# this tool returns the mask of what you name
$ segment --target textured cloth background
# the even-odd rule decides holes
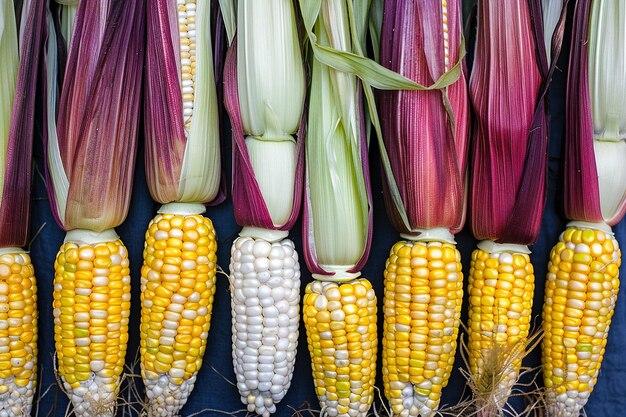
[[[43,178],[43,146],[38,142],[35,146],[35,168],[31,228],[33,237],[30,248],[38,282],[39,330],[39,369],[41,377],[39,383],[40,406],[34,408],[33,415],[61,417],[67,412],[68,397],[56,386],[53,362],[54,345],[52,308],[53,266],[55,257],[64,237],[51,215]],[[227,276],[218,273],[216,294],[207,348],[195,389],[182,413],[184,417],[202,411],[201,415],[212,416],[227,414],[246,415],[233,382],[235,378],[232,368],[230,299]],[[564,133],[564,91],[569,43],[566,35],[566,42],[555,77],[552,93],[552,124],[548,197],[539,241],[531,249],[536,278],[534,305],[535,323],[539,325],[544,293],[544,283],[549,253],[565,226],[565,219],[559,216],[560,151]],[[140,271],[145,229],[158,208],[149,195],[145,180],[142,145],[140,145],[131,206],[127,221],[116,230],[129,250],[132,276],[132,307],[129,344],[126,362],[134,385],[141,391],[138,360]],[[622,382],[626,374],[626,363],[621,355],[626,349],[626,299],[622,285],[599,380],[586,409],[588,417],[609,417],[623,415],[626,404],[626,385]],[[398,237],[387,221],[382,200],[378,151],[373,144],[371,153],[374,205],[374,235],[370,259],[362,273],[373,282],[379,301],[379,338],[382,332],[383,265],[390,249]],[[313,389],[309,357],[304,329],[301,325],[295,373],[290,391],[279,405],[276,417],[292,416],[296,410],[319,409]],[[209,208],[206,214],[213,222],[218,234],[218,261],[221,268],[228,272],[230,247],[240,228],[234,221],[230,197],[223,205]],[[442,404],[455,404],[462,396],[466,382],[458,369],[464,365],[458,353],[455,369],[448,387],[444,391]],[[468,275],[470,255],[475,246],[474,238],[466,230],[457,236],[458,245],[463,257],[464,275]],[[223,125],[223,158],[230,188],[230,133],[225,119]],[[622,221],[614,230],[622,248],[626,248],[626,222]],[[537,367],[541,362],[538,348],[524,362],[531,367]],[[301,255],[301,232],[298,222],[291,235]],[[302,261],[302,291],[311,278]],[[123,388],[122,396],[136,402],[129,388]],[[128,415],[131,407],[120,407],[118,415]],[[626,279],[626,267],[622,266],[620,275]],[[465,297],[463,321],[467,320]],[[379,370],[377,385],[382,387]],[[137,410],[139,404],[131,404]],[[375,407],[382,405],[377,400]]]

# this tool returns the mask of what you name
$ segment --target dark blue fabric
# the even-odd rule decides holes
[[[65,416],[68,401],[64,393],[57,388],[53,366],[54,343],[52,310],[53,266],[55,256],[64,236],[51,215],[43,178],[43,155],[41,143],[35,145],[35,169],[31,226],[33,237],[30,249],[38,280],[40,321],[39,326],[39,342],[40,396],[38,416]],[[203,366],[188,404],[181,412],[184,417],[201,411],[204,416],[220,415],[224,412],[246,415],[235,386],[231,357],[231,331],[230,300],[227,277],[219,273],[210,333]],[[532,248],[532,258],[536,275],[536,290],[534,300],[534,315],[539,318],[543,301],[545,276],[549,252],[564,228],[565,220],[558,213],[559,198],[560,150],[563,138],[565,73],[557,70],[552,95],[552,125],[548,198],[540,238]],[[129,347],[126,362],[135,376],[130,378],[141,391],[138,362],[140,270],[145,228],[159,207],[151,200],[146,186],[143,162],[143,147],[140,146],[131,207],[127,220],[117,230],[129,250],[132,276],[132,308]],[[626,349],[625,299],[621,290],[599,381],[586,409],[589,417],[609,417],[623,415],[623,409],[626,404],[626,385],[621,381],[626,375],[626,363],[621,355]],[[371,280],[379,298],[379,329],[381,329],[383,284],[382,273],[388,252],[398,237],[387,221],[383,206],[377,148],[372,147],[371,158],[374,204],[374,235],[370,259],[363,271],[363,275]],[[291,416],[295,411],[309,408],[320,410],[314,393],[304,329],[301,325],[296,370],[290,391],[279,406],[276,416]],[[206,215],[212,219],[218,234],[218,262],[223,271],[228,271],[230,247],[239,230],[233,219],[231,199],[223,204],[209,208]],[[455,369],[448,387],[444,390],[443,404],[454,404],[460,400],[466,383],[459,370],[463,363],[458,353]],[[463,258],[464,272],[468,273],[470,255],[475,246],[475,241],[466,229],[456,237]],[[230,172],[230,137],[226,127],[224,131],[224,151],[225,172]],[[626,246],[626,222],[622,221],[614,230],[622,248]],[[541,362],[538,348],[524,362],[531,367],[537,367]],[[301,254],[301,234],[299,222],[291,234]],[[302,291],[311,278],[302,262]],[[130,407],[121,407],[117,415],[125,415],[130,411]],[[126,387],[121,394],[126,398],[131,393]],[[562,58],[559,68],[566,68],[567,61]],[[626,276],[626,267],[621,268],[621,276]],[[377,385],[382,388],[379,371]],[[463,321],[467,319],[465,303]]]

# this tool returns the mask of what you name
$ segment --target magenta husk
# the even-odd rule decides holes
[[[246,145],[240,110],[237,81],[237,54],[236,50],[237,42],[235,38],[227,53],[224,70],[224,101],[226,109],[230,117],[232,132],[232,195],[235,220],[241,227],[257,227],[270,230],[283,230],[287,231],[292,228],[298,217],[302,200],[302,185],[304,174],[304,135],[305,129],[304,114],[296,136],[296,143],[297,161],[294,185],[294,196],[291,213],[287,222],[279,227],[274,225],[256,179]]]
[[[28,12],[21,51],[18,75],[9,131],[9,136],[6,160],[5,179],[0,208],[0,247],[20,247],[26,245],[28,237],[30,206],[31,174],[33,139],[35,132],[36,91],[38,87],[38,78],[42,73],[43,62],[42,55],[44,38],[45,16],[46,7],[44,1],[34,1]]]
[[[494,240],[500,243],[533,244],[538,237],[546,194],[548,129],[549,115],[546,101],[549,84],[560,51],[563,29],[563,17],[552,39],[553,60],[549,67],[543,39],[541,4],[539,0],[510,2],[479,2],[479,21],[475,59],[470,85],[470,92],[477,118],[473,151],[473,173],[470,206],[472,230],[476,238]],[[514,6],[521,8],[521,14],[508,16]],[[522,42],[527,42],[525,51]]]
[[[416,229],[447,228],[456,233],[462,228],[465,220],[467,156],[469,133],[469,104],[467,96],[466,69],[463,63],[460,78],[450,86],[440,90],[414,91],[382,91],[380,95],[380,111],[384,140],[390,159],[392,171],[408,218],[410,230],[403,222],[395,205],[390,197],[388,178],[384,182],[386,208],[390,219],[395,228],[402,233],[412,233]],[[448,1],[448,69],[445,62],[444,33],[441,23],[444,19],[441,1],[429,0],[420,2],[406,1],[386,2],[383,19],[381,50],[381,64],[422,85],[431,85],[460,59],[462,28],[460,1]]]

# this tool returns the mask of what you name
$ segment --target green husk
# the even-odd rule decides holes
[[[0,199],[2,195],[5,179],[6,162],[9,137],[9,128],[11,120],[14,99],[18,72],[19,60],[18,33],[13,1],[4,1],[0,9],[0,118]]]

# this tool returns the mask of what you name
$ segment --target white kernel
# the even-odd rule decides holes
[[[165,329],[176,330],[178,327],[179,323],[175,321],[167,320],[163,320],[162,324]]]
[[[98,372],[104,369],[105,363],[103,360],[94,360],[90,362],[90,367],[93,372]]]
[[[169,337],[161,336],[159,339],[159,344],[166,346],[171,346],[173,345],[175,340],[174,339],[173,337]]]
[[[91,339],[88,337],[82,337],[80,338],[76,338],[75,341],[76,346],[80,347],[89,346],[91,342]]]
[[[269,259],[265,258],[256,258],[254,262],[254,269],[257,273],[260,272],[269,270]]]
[[[281,287],[276,287],[271,290],[271,294],[272,298],[276,301],[283,300],[281,299],[285,298],[285,290]]]
[[[265,258],[269,257],[272,250],[272,245],[268,242],[264,240],[258,240],[254,243],[254,247],[252,252],[256,258]]]
[[[269,288],[269,287],[265,285],[261,285],[258,290],[258,296],[260,299],[269,298],[272,294],[273,290]]]

